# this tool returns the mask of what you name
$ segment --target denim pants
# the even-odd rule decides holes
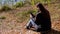
[[[28,22],[26,26],[33,26],[36,30],[41,27],[40,25],[38,26],[35,22],[34,18],[31,18]]]

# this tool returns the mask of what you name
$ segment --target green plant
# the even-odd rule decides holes
[[[11,8],[7,6],[2,6],[1,10],[4,11],[11,10]]]
[[[37,10],[35,9],[31,10],[28,11],[29,15],[30,13],[30,12],[34,14],[38,13],[37,12]]]
[[[35,2],[33,1],[35,0],[31,0],[31,3],[33,6]]]
[[[0,19],[6,19],[6,17],[5,16],[1,16]]]
[[[13,6],[17,8],[18,7],[23,7],[24,3],[22,2],[18,2]]]

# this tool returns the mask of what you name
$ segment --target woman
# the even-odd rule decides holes
[[[42,33],[40,34],[48,34],[45,32],[49,32],[51,29],[51,21],[49,13],[50,12],[46,9],[44,7],[42,4],[39,4],[38,3],[37,8],[39,8],[39,12],[41,12],[37,14],[35,22],[37,25],[41,25],[41,28],[38,28],[37,31],[40,32]]]
[[[49,11],[45,9],[43,5],[40,3],[37,5],[38,10],[38,14],[34,17],[36,17],[36,19],[37,20],[33,21],[36,26],[37,24],[36,29],[37,27],[37,31],[47,31],[51,29],[51,21],[49,13]],[[33,25],[32,22],[31,24]],[[32,19],[31,18],[31,20],[32,20]],[[30,22],[31,22],[31,21],[30,20]]]

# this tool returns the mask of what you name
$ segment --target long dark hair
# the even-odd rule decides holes
[[[43,3],[40,3],[36,6],[40,8],[38,9],[42,11],[41,12],[49,11],[46,9],[45,8],[42,4]]]

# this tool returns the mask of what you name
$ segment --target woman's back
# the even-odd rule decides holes
[[[50,29],[51,29],[51,22],[50,18],[49,11],[44,8],[42,4],[41,4],[37,6],[40,8],[38,9],[40,9],[41,13],[37,14],[35,23],[38,25],[42,25],[41,26],[40,30],[42,31],[46,31]]]
[[[44,15],[40,13],[39,13],[36,18],[35,24],[36,22],[37,25],[41,25],[41,26],[40,30],[43,31],[45,31],[51,29],[51,22],[48,16],[48,18],[46,17],[44,17]]]

